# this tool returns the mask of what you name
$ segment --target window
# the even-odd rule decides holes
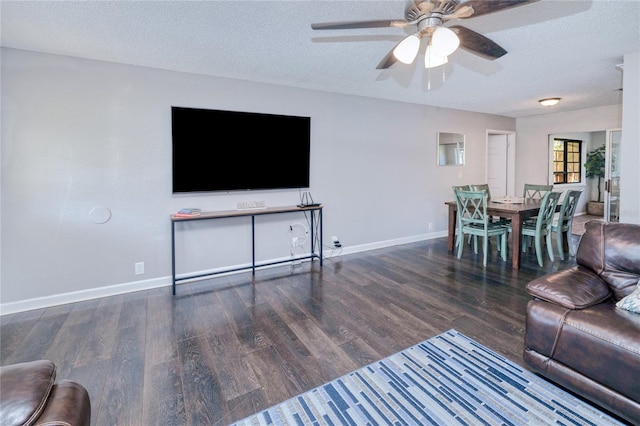
[[[570,139],[554,139],[553,144],[553,183],[558,184],[577,183],[581,182],[581,161],[582,155],[581,153],[582,141]]]

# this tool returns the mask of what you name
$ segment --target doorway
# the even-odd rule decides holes
[[[520,194],[515,194],[515,132],[509,131],[505,131],[487,130],[486,169],[485,173],[486,181],[489,186],[491,194],[498,196],[520,196]]]

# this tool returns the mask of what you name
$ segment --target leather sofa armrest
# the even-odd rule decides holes
[[[91,405],[88,392],[82,385],[70,380],[63,380],[53,386],[49,400],[42,414],[38,419],[38,425],[57,426],[86,426],[90,425],[91,417]]]
[[[581,266],[577,266],[570,269],[554,273],[541,277],[529,282],[526,287],[527,292],[534,297],[573,310],[586,308],[600,303],[609,299],[612,295],[608,285],[597,275],[589,269]]]
[[[0,367],[0,425],[16,425],[31,424],[40,416],[46,405],[56,377],[56,366],[52,361],[46,360],[33,361],[15,364]]]

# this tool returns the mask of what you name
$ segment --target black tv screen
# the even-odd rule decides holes
[[[309,188],[310,142],[310,117],[178,107],[172,105],[172,155],[173,193],[221,191]]]

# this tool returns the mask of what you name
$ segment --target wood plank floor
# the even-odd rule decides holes
[[[179,285],[174,297],[169,287],[1,316],[0,361],[2,365],[45,358],[58,364],[58,378],[69,378],[84,384],[91,396],[93,425],[225,425],[452,328],[461,332],[521,365],[526,302],[530,299],[523,288],[532,278],[576,265],[573,258],[551,262],[546,257],[544,269],[538,267],[534,252],[523,253],[521,270],[515,271],[492,251],[488,268],[482,268],[482,256],[466,248],[461,261],[447,251],[445,238],[326,259],[321,269],[318,262],[258,270],[253,278],[249,272]]]

